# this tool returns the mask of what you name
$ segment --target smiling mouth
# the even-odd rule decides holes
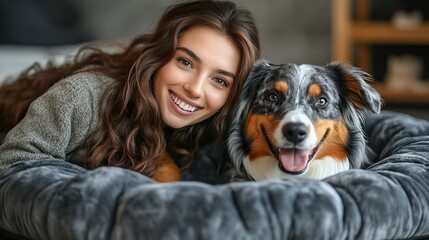
[[[175,105],[184,111],[190,112],[194,112],[198,110],[199,108],[188,104],[179,99],[178,97],[171,92],[169,92],[170,97],[172,101],[173,101]]]
[[[330,130],[327,129],[322,138],[315,148],[311,149],[287,148],[278,148],[273,145],[269,139],[267,134],[263,126],[261,126],[262,131],[265,139],[273,155],[277,159],[280,170],[285,173],[294,175],[298,175],[304,173],[308,167],[310,162],[311,162],[317,153],[321,145],[325,140]]]

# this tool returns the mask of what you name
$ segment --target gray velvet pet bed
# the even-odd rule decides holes
[[[232,239],[366,239],[422,239],[429,236],[429,122],[396,113],[384,112],[379,115],[368,115],[365,128],[369,142],[368,154],[372,162],[366,170],[352,170],[338,174],[321,181],[292,177],[285,179],[260,182],[246,182],[223,184],[211,184],[194,181],[185,181],[168,184],[157,184],[142,175],[120,168],[100,168],[93,171],[88,171],[63,161],[56,160],[36,161],[22,161],[0,174],[0,229],[34,239]],[[211,157],[203,155],[201,161],[213,161]]]

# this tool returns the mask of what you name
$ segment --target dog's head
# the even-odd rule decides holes
[[[324,66],[286,64],[278,65],[272,64],[264,60],[260,60],[256,64],[249,76],[232,117],[231,128],[227,145],[234,168],[236,176],[257,180],[281,177],[285,175],[303,175],[315,178],[322,178],[353,167],[359,167],[364,159],[365,142],[361,126],[363,113],[368,110],[379,113],[381,106],[380,95],[366,82],[371,77],[364,72],[354,67],[337,63],[331,63]]]

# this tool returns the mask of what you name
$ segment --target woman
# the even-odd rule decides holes
[[[22,74],[14,83],[2,87],[0,91],[0,119],[15,119],[10,122],[3,122],[0,127],[3,131],[15,126],[8,133],[0,147],[0,171],[17,161],[32,159],[63,159],[91,169],[101,166],[116,166],[131,169],[160,181],[179,180],[177,170],[164,154],[168,145],[171,153],[185,155],[192,158],[207,141],[224,135],[226,116],[236,101],[241,88],[253,64],[260,57],[260,47],[257,30],[251,12],[237,7],[233,2],[211,1],[194,1],[170,6],[162,16],[154,32],[137,37],[120,53],[112,54],[93,47],[83,47],[73,62],[59,66],[49,64],[45,69],[35,66]],[[9,109],[15,109],[11,114]]]

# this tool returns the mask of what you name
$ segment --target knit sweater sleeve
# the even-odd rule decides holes
[[[47,92],[37,99],[31,104],[27,113],[23,120],[8,133],[0,147],[0,171],[1,171],[17,161],[38,159],[67,159],[68,155],[77,150],[99,123],[103,93],[106,88],[108,81],[103,77],[88,73],[80,73],[60,81],[50,88]]]

